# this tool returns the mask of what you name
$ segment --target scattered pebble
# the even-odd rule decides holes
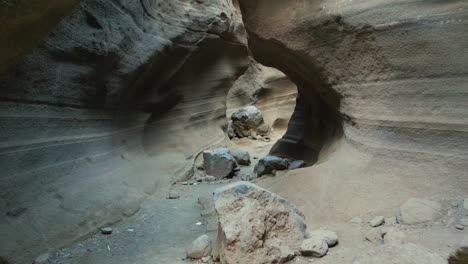
[[[204,263],[208,263],[211,259],[211,257],[210,256],[206,256],[202,258],[201,257],[201,261]]]
[[[127,229],[127,231],[132,232],[134,232],[134,229]]]
[[[384,216],[378,216],[376,217],[369,222],[370,226],[373,227],[377,227],[381,225],[385,222],[385,220]]]
[[[460,225],[456,225],[455,228],[459,230],[464,230],[464,226]]]
[[[196,224],[197,226],[201,226],[202,224],[202,222],[197,222]]]
[[[106,228],[101,228],[101,233],[107,235],[112,234],[113,230],[111,227],[104,227]]]

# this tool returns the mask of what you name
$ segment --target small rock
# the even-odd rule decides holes
[[[246,165],[246,166],[250,165],[251,161],[250,160],[250,156],[248,152],[244,150],[235,150],[231,152],[233,156],[234,157],[238,164],[242,165]]]
[[[381,242],[383,239],[382,232],[378,229],[373,229],[365,233],[365,239],[373,243]]]
[[[465,198],[464,201],[463,205],[464,203],[464,209],[468,210],[468,198]]]
[[[321,239],[325,241],[329,247],[331,247],[335,246],[338,242],[338,237],[336,233],[332,231],[326,230],[315,230],[311,232],[310,232],[309,236],[312,237],[316,237]]]
[[[193,241],[191,246],[190,247],[187,252],[187,257],[193,259],[200,259],[204,257],[209,256],[211,253],[212,248],[211,245],[211,240],[209,236],[207,235],[202,235],[194,241]]]
[[[322,239],[318,237],[310,237],[312,238],[305,239],[302,244],[301,247],[300,251],[303,256],[307,256],[320,257],[325,256],[328,251],[328,246],[325,240]]]
[[[369,222],[370,226],[373,227],[377,227],[381,225],[385,222],[385,220],[384,216],[378,216],[376,217]]]
[[[392,227],[393,228],[389,228],[384,231],[384,243],[387,244],[395,244],[393,245],[403,244],[405,243],[406,235],[401,231],[397,229]]]
[[[418,224],[430,222],[437,220],[441,215],[441,205],[436,202],[428,200],[416,198],[411,198],[405,202],[399,209],[400,213],[398,217],[398,221],[403,224]]]
[[[299,168],[303,168],[307,165],[306,164],[303,160],[295,160],[297,161],[293,161],[289,166],[288,169],[291,170],[297,169]]]
[[[45,253],[39,256],[34,260],[34,264],[40,264],[47,263],[49,259],[50,256],[49,253]]]
[[[189,182],[181,182],[182,185],[189,185]]]
[[[350,223],[360,224],[364,221],[359,217],[355,217],[350,220],[352,222]]]
[[[276,170],[272,170],[271,174],[274,176],[276,176],[277,172]]]
[[[232,125],[235,134],[241,137],[247,137],[251,136],[253,140],[256,139],[257,133],[263,136],[268,134],[270,131],[270,127],[264,121],[261,111],[254,106],[247,106],[235,112],[231,115]]]
[[[204,169],[208,175],[216,177],[218,179],[222,179],[231,176],[237,166],[237,162],[236,161],[229,150],[230,149],[224,148],[218,148],[211,150],[204,150],[203,155]]]
[[[460,225],[456,225],[455,228],[459,230],[464,230],[464,226]]]
[[[101,228],[101,233],[107,235],[112,234],[113,230],[111,227],[103,227],[105,228]]]
[[[256,172],[259,177],[263,175],[270,174],[271,174],[273,170],[286,170],[288,167],[288,163],[287,159],[282,158],[275,156],[267,156],[259,160],[259,161],[256,168]]]

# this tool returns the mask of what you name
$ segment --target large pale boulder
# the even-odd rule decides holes
[[[222,179],[232,175],[233,171],[237,167],[237,163],[235,159],[228,148],[218,148],[211,150],[207,150],[203,152],[204,168],[207,174],[215,177],[218,179]]]
[[[446,264],[447,262],[442,257],[419,246],[412,244],[407,244],[403,245],[384,245],[373,247],[368,250],[361,255],[357,257],[353,260],[352,264],[421,264]]]
[[[410,198],[400,207],[398,219],[400,223],[405,224],[418,224],[431,222],[435,220],[441,216],[441,205],[436,202],[428,200],[416,198]]]
[[[221,263],[229,264],[238,263],[247,263],[251,264],[262,263],[283,263],[293,258],[295,254],[300,251],[301,245],[306,236],[306,226],[303,215],[296,207],[277,195],[248,182],[237,182],[217,190],[214,195],[214,201],[219,223],[219,230],[217,242],[217,250]]]

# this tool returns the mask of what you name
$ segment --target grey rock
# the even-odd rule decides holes
[[[378,216],[376,217],[369,222],[370,226],[373,227],[377,227],[381,225],[385,222],[385,220],[384,216]]]
[[[353,218],[349,221],[352,223],[358,224],[362,224],[363,220],[359,217],[358,218],[357,216]]]
[[[310,237],[312,238],[305,239],[301,245],[300,253],[304,256],[322,257],[327,254],[328,250],[328,246],[325,240],[319,237]]]
[[[113,230],[111,227],[105,227],[100,229],[102,234],[103,234],[107,235],[112,234]]]
[[[211,240],[209,236],[207,235],[202,235],[192,242],[192,243],[190,247],[187,251],[187,257],[193,259],[200,259],[204,257],[208,256],[211,254],[212,246]]]
[[[399,212],[398,221],[403,224],[418,224],[431,222],[437,220],[441,215],[441,205],[436,202],[428,200],[416,198],[410,198],[400,207]]]
[[[302,242],[307,235],[304,217],[300,211],[286,200],[269,191],[248,182],[237,182],[215,190],[214,201],[220,229],[217,241],[217,249],[221,263],[284,263],[295,257],[293,252],[299,252]]]
[[[286,170],[288,167],[288,163],[287,159],[282,158],[275,156],[267,156],[261,159],[260,159],[257,165],[256,172],[259,177],[266,174],[271,174],[273,170]]]
[[[235,150],[231,152],[233,156],[237,162],[237,163],[241,165],[245,165],[247,166],[251,164],[250,156],[249,152],[248,152],[244,150]]]
[[[306,163],[302,160],[297,160],[293,161],[289,166],[288,169],[291,170],[292,170],[305,167],[306,165]]]
[[[50,257],[49,253],[45,253],[39,256],[34,260],[34,264],[42,264],[47,263]]]
[[[464,226],[462,225],[456,225],[455,228],[459,230],[464,230]]]
[[[402,245],[383,245],[372,247],[365,251],[358,257],[354,258],[352,264],[392,264],[396,263],[403,264],[445,264],[448,262],[438,255],[426,249],[416,245],[412,244],[406,244]]]
[[[237,166],[237,162],[236,161],[229,150],[230,149],[224,148],[218,148],[216,149],[203,151],[203,155],[204,167],[207,174],[214,177],[218,179],[222,179],[231,176]]]

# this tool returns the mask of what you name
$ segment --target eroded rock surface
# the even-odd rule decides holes
[[[217,247],[221,263],[227,264],[244,263],[258,264],[263,263],[283,263],[293,258],[295,253],[299,251],[306,234],[306,226],[304,218],[297,208],[282,198],[268,191],[248,182],[239,182],[224,187],[216,191],[214,195],[214,201],[220,228],[218,234]]]
[[[146,0],[138,1],[113,1],[107,0],[77,1],[73,0],[55,1],[29,1],[2,1],[0,12],[2,25],[7,27],[2,37],[0,75],[0,123],[2,128],[0,143],[0,177],[2,184],[0,209],[8,215],[8,221],[0,223],[0,235],[11,238],[1,244],[0,255],[19,263],[30,262],[36,255],[74,241],[103,225],[134,214],[147,195],[160,191],[177,179],[189,177],[195,154],[225,139],[221,126],[225,123],[226,95],[230,86],[249,66],[245,35],[239,10],[228,0],[188,1]]]

